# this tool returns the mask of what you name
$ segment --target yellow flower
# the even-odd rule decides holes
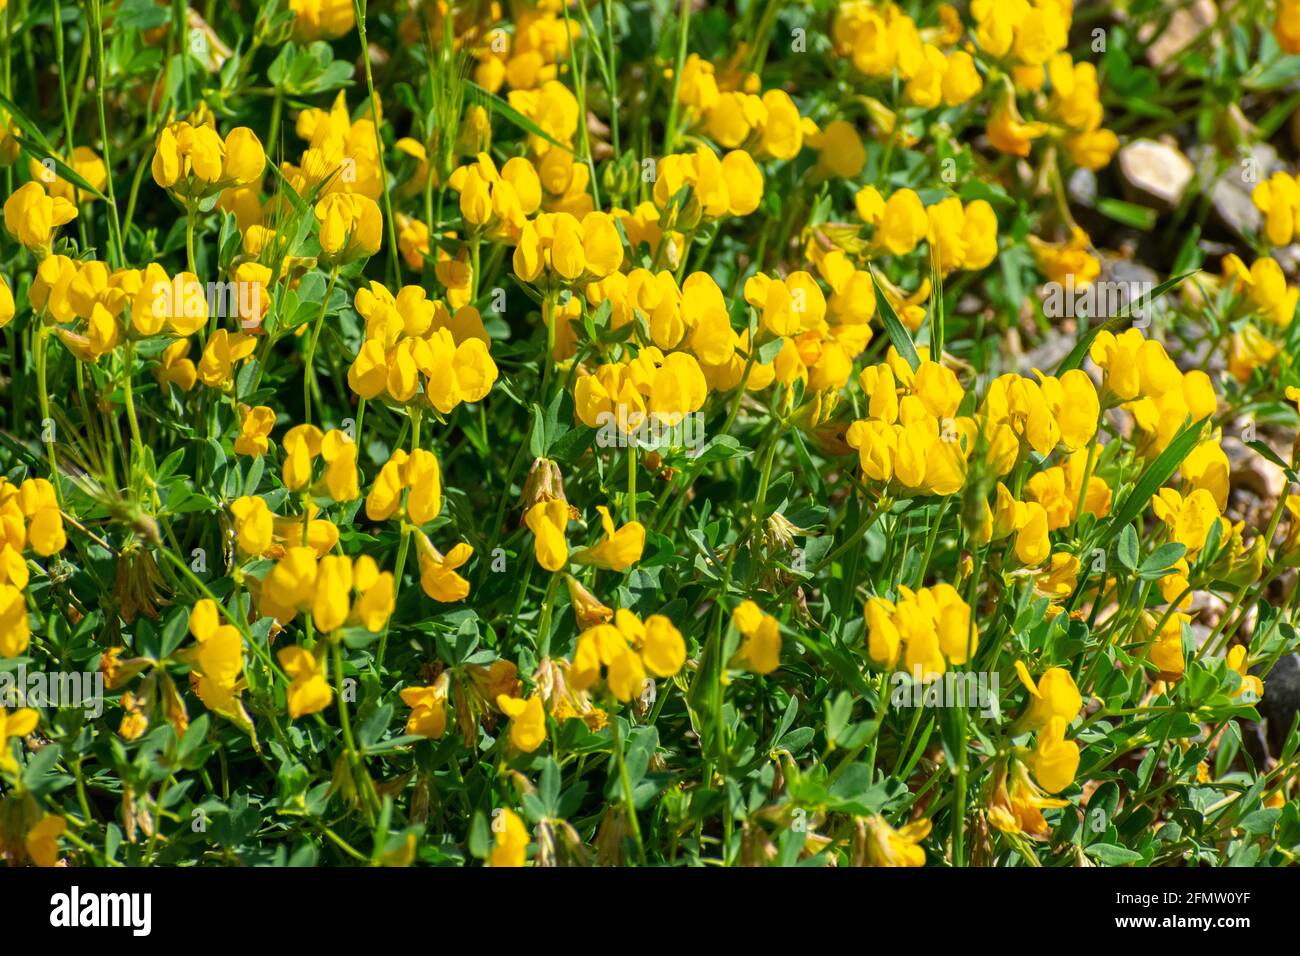
[[[370,256],[377,252],[382,242],[383,220],[380,209],[373,199],[358,193],[331,192],[318,201],[314,208],[314,215],[319,225],[319,237],[322,254],[321,259],[328,264],[345,263]]]
[[[439,739],[444,735],[446,727],[446,709],[449,674],[445,670],[437,679],[433,685],[422,687],[406,687],[400,693],[401,700],[413,710],[404,729],[407,734]]]
[[[430,257],[432,250],[429,227],[424,223],[412,217],[399,213],[397,217],[399,251],[409,267],[415,270],[421,270],[426,259]]]
[[[1039,268],[1051,281],[1067,287],[1071,281],[1076,289],[1081,289],[1091,284],[1100,274],[1100,261],[1088,251],[1091,241],[1086,232],[1076,226],[1072,229],[1070,241],[1063,243],[1048,243],[1034,236],[1029,236],[1029,242]]]
[[[356,27],[353,0],[290,0],[289,9],[294,13],[294,34],[297,39],[306,41],[331,40],[345,36]]]
[[[1101,412],[1099,396],[1089,374],[1079,369],[1071,369],[1059,378],[1039,374],[1041,393],[1059,429],[1059,441],[1066,452],[1073,452],[1086,446],[1096,434]]]
[[[901,661],[905,670],[927,682],[942,675],[946,669],[945,661],[964,665],[978,647],[978,632],[972,620],[969,607],[951,585],[944,583],[915,591],[900,586],[898,600],[893,602],[877,597],[869,598],[864,609],[868,634],[867,651],[872,661],[892,671]]]
[[[27,540],[35,552],[43,556],[50,556],[62,550],[67,545],[62,516],[53,485],[45,478],[31,478],[24,481],[18,490],[17,501],[19,509],[27,521]]]
[[[231,512],[235,520],[235,530],[239,549],[243,554],[251,556],[261,556],[272,548],[274,537],[274,516],[262,497],[244,496],[231,503]]]
[[[1226,454],[1218,441],[1212,439],[1200,442],[1180,464],[1179,471],[1184,480],[1194,489],[1204,489],[1213,496],[1216,506],[1221,512],[1226,509],[1230,485],[1230,476],[1231,466]]]
[[[1300,186],[1296,178],[1278,170],[1263,182],[1259,183],[1251,194],[1254,204],[1265,216],[1265,236],[1273,246],[1286,246],[1292,242],[1297,232],[1297,225],[1300,221]]]
[[[312,619],[316,628],[323,633],[329,633],[343,626],[347,619],[350,608],[350,598],[353,582],[353,572],[351,559],[345,556],[331,554],[320,558],[316,570],[312,608]]]
[[[1042,505],[1046,512],[1049,531],[1072,525],[1078,516],[1084,474],[1087,469],[1088,451],[1082,448],[1070,455],[1063,464],[1046,469],[1031,476],[1026,484],[1026,496]],[[1109,513],[1112,493],[1105,480],[1096,475],[1089,475],[1086,493],[1082,495],[1083,511],[1102,518]]]
[[[422,589],[428,596],[441,603],[453,603],[464,599],[470,592],[470,584],[455,571],[469,560],[473,553],[473,547],[463,542],[455,545],[445,556],[435,548],[423,532],[417,532],[416,539]]]
[[[976,68],[974,59],[964,51],[959,50],[948,54],[941,88],[944,105],[951,107],[960,105],[974,98],[982,90],[983,82]]]
[[[1180,612],[1169,614],[1159,632],[1155,632],[1156,621],[1151,614],[1143,612],[1142,622],[1150,645],[1149,659],[1157,667],[1159,679],[1167,681],[1175,681],[1182,677],[1185,669],[1185,658],[1183,650],[1183,626],[1191,620],[1190,615]]]
[[[237,698],[242,686],[244,663],[242,636],[233,625],[220,623],[218,607],[211,599],[203,599],[195,604],[191,612],[188,624],[190,632],[195,638],[197,646],[191,653],[194,675],[194,691],[209,710],[226,716],[240,724],[249,722]]]
[[[11,289],[3,277],[0,277],[0,329],[8,325],[15,315],[15,305]]]
[[[425,392],[431,404],[442,414],[447,414],[460,404],[480,401],[488,394],[497,378],[498,370],[490,355],[488,347],[480,338],[473,337],[457,343],[450,329],[439,328],[426,340],[415,340],[427,343],[427,354],[417,354],[417,365],[425,377]]]
[[[1045,727],[1039,730],[1036,749],[1027,759],[1037,781],[1044,790],[1052,794],[1058,793],[1072,783],[1080,761],[1079,749],[1077,743],[1065,739],[1066,721],[1060,716],[1050,716]]]
[[[381,572],[376,562],[368,555],[362,555],[353,562],[353,584],[356,594],[347,623],[361,626],[371,633],[378,633],[384,629],[395,608],[395,582],[392,572]]]
[[[1281,267],[1274,258],[1262,257],[1252,263],[1245,282],[1248,302],[1273,324],[1284,329],[1289,326],[1294,317],[1297,304],[1300,300],[1300,290],[1288,285]],[[1225,273],[1229,267],[1228,260],[1236,256],[1225,257]]]
[[[691,53],[684,64],[678,88],[678,101],[698,116],[706,114],[713,109],[719,99],[719,91],[713,63],[700,57],[698,53]]]
[[[667,618],[661,615],[651,615],[644,623],[629,611],[621,609],[615,613],[614,624],[598,624],[587,629],[580,635],[569,674],[569,682],[574,691],[585,691],[600,679],[603,666],[607,688],[621,701],[628,701],[641,692],[648,671],[658,677],[668,677],[678,673],[685,660],[685,643],[680,633]]]
[[[1081,167],[1092,170],[1099,170],[1107,166],[1120,145],[1117,135],[1110,129],[1099,129],[1067,137],[1063,142],[1072,161]]]
[[[1269,367],[1279,353],[1279,347],[1267,338],[1252,324],[1248,323],[1233,334],[1228,355],[1228,369],[1238,381],[1244,383],[1248,382],[1256,369]]]
[[[1053,667],[1044,672],[1036,684],[1023,661],[1016,660],[1015,669],[1019,680],[1029,693],[1028,707],[1016,723],[1014,734],[1045,727],[1053,717],[1061,717],[1068,725],[1078,714],[1084,702],[1069,672],[1063,668]]]
[[[1273,33],[1279,45],[1287,54],[1300,54],[1300,0],[1279,0],[1273,28]]]
[[[10,738],[21,738],[33,732],[39,721],[39,712],[29,708],[20,708],[10,712],[0,706],[0,772],[14,776],[18,775],[18,766],[10,744]]]
[[[931,109],[943,103],[943,83],[949,63],[941,50],[930,44],[924,44],[919,67],[906,82],[903,92],[905,100],[909,105],[924,109]]]
[[[347,433],[339,429],[332,429],[323,436],[321,443],[321,456],[326,464],[324,479],[330,497],[337,502],[346,502],[354,500],[360,496],[357,466],[358,446]]]
[[[927,817],[912,822],[897,830],[888,824],[882,816],[875,815],[866,819],[867,830],[866,857],[868,865],[876,867],[922,867],[925,863],[925,852],[919,844],[930,832],[931,822]]]
[[[912,189],[901,189],[893,192],[883,206],[876,240],[893,255],[904,255],[911,252],[926,235],[929,225],[925,210],[917,194]]]
[[[2,583],[0,587],[0,658],[9,658],[21,656],[27,649],[30,641],[30,625],[25,597],[22,590],[10,583]],[[25,583],[25,565],[21,565],[21,557],[16,558],[22,568]]]
[[[498,707],[509,719],[510,744],[521,752],[530,753],[534,751],[545,741],[547,732],[545,712],[542,705],[542,698],[535,694],[526,700],[502,694],[495,699]]]
[[[1101,331],[1094,340],[1090,350],[1091,359],[1105,371],[1103,390],[1125,402],[1143,397],[1156,396],[1170,390],[1177,384],[1179,376],[1178,370],[1159,342],[1145,339],[1140,329],[1129,329],[1117,336],[1106,330]]]
[[[354,501],[360,494],[357,466],[358,447],[345,431],[336,428],[324,433],[313,425],[301,424],[292,428],[285,434],[282,444],[285,456],[282,472],[282,480],[286,488],[292,491],[301,491],[312,487],[314,492],[327,495],[337,502]],[[313,462],[319,456],[326,464],[321,481],[312,486]]]
[[[760,320],[764,329],[776,336],[794,336],[806,331],[825,330],[826,300],[820,288],[811,274],[805,271],[795,271],[783,279],[770,277],[759,272],[747,280],[744,287],[744,295],[747,302],[761,310]],[[670,346],[676,342],[665,343]]]
[[[234,387],[235,366],[253,355],[257,344],[256,337],[241,332],[231,333],[219,327],[208,340],[197,368],[198,377],[206,386],[224,391]]]
[[[294,645],[281,649],[276,656],[291,680],[287,695],[288,710],[291,718],[317,713],[329,706],[333,699],[333,691],[328,683],[325,663],[303,647]]]
[[[479,228],[474,232],[495,240],[514,242],[518,240],[526,218],[536,213],[542,203],[542,182],[535,166],[525,157],[513,157],[506,162],[499,173],[488,153],[479,153],[474,163],[457,168],[448,180],[448,185],[460,194],[460,207],[465,224]]]
[[[991,263],[997,252],[997,219],[992,207],[985,200],[977,200],[964,207],[956,197],[950,197],[925,209],[929,224],[928,239],[938,257],[940,268],[945,273],[958,268],[973,270],[982,269]]]
[[[1036,502],[1024,502],[1023,520],[1018,521],[1017,535],[1014,547],[1015,556],[1022,564],[1031,567],[1039,565],[1050,556],[1050,546],[1046,510]]]
[[[442,501],[441,476],[438,460],[432,452],[417,448],[409,454],[399,449],[394,451],[376,479],[366,502],[367,516],[374,520],[384,520],[396,513],[402,502],[402,490],[409,490],[405,505],[406,515],[411,522],[418,525],[429,523],[440,514]]]
[[[546,271],[563,283],[573,283],[583,279],[602,278],[618,270],[623,260],[623,246],[612,217],[602,212],[590,212],[581,220],[566,212],[543,213],[523,225],[513,259],[515,274],[525,281],[534,282]]]
[[[85,317],[85,331],[76,331],[60,327],[55,331],[59,338],[80,361],[93,365],[100,357],[112,351],[119,342],[121,332],[118,320],[102,304],[95,302],[89,315]]]
[[[780,655],[782,644],[779,624],[775,618],[763,612],[753,601],[744,600],[733,611],[732,622],[736,629],[744,638],[730,665],[764,675],[774,672],[780,665]]]
[[[572,665],[571,684],[577,691],[585,690],[599,680],[604,666],[606,684],[612,693],[621,701],[627,702],[640,692],[646,678],[644,666],[640,658],[631,647],[622,629],[615,625],[601,624],[580,634]],[[616,612],[616,621],[620,618]]]
[[[501,809],[494,817],[492,826],[496,835],[495,844],[490,853],[488,865],[492,867],[522,867],[526,863],[529,834],[521,819],[510,809]]]
[[[597,506],[597,510],[600,515],[604,536],[600,542],[591,547],[582,549],[573,553],[571,559],[574,563],[594,566],[615,571],[624,571],[641,559],[645,538],[645,527],[638,521],[629,522],[616,530],[607,507]]]
[[[1052,554],[1048,567],[1040,571],[1034,578],[1034,588],[1037,595],[1047,598],[1050,602],[1046,614],[1050,618],[1060,612],[1059,603],[1072,594],[1076,587],[1080,565],[1079,559],[1073,555],[1063,552],[1057,552]]]
[[[347,556],[328,554],[320,556],[312,546],[296,544],[287,550],[261,583],[261,610],[283,623],[290,621],[300,612],[309,611],[316,629],[326,633],[351,625],[361,626],[373,633],[383,629],[393,610],[394,582],[391,572],[381,572],[372,556],[363,555],[354,561]]]
[[[1228,668],[1239,674],[1242,683],[1233,696],[1242,696],[1249,693],[1257,700],[1262,699],[1264,692],[1264,685],[1260,678],[1249,673],[1247,658],[1248,648],[1244,645],[1238,644],[1231,647],[1226,656],[1226,663]]]
[[[1069,801],[1049,797],[1030,779],[1028,767],[1018,759],[1009,760],[1011,781],[1008,788],[1008,764],[1000,761],[998,768],[990,777],[986,797],[989,823],[997,830],[1008,833],[1021,834],[1036,840],[1044,839],[1049,833],[1049,827],[1041,811],[1069,806]]]
[[[763,122],[759,125],[757,151],[761,156],[781,160],[790,160],[797,156],[803,145],[805,125],[794,102],[786,92],[773,88],[762,95],[762,102],[766,112]]]
[[[1205,543],[1211,527],[1214,523],[1222,520],[1214,495],[1202,488],[1194,490],[1186,498],[1172,488],[1162,488],[1151,500],[1152,510],[1158,519],[1165,523],[1173,540],[1184,545],[1190,555],[1199,551]]]
[[[187,121],[179,121],[164,127],[156,141],[151,173],[157,185],[174,193],[184,201],[193,202],[231,187],[244,186],[260,182],[265,166],[265,153],[258,137],[248,127],[237,127],[228,134],[224,141],[212,127],[205,124],[193,125]]]
[[[29,830],[25,840],[25,846],[28,855],[36,866],[49,868],[58,865],[59,859],[58,842],[67,829],[66,818],[55,814],[46,814]]]
[[[283,555],[262,580],[259,605],[262,613],[275,617],[282,625],[294,619],[298,613],[310,608],[315,593],[318,557],[314,549],[308,546],[296,543],[286,549]]]
[[[649,673],[661,678],[672,677],[680,671],[686,660],[686,644],[680,632],[665,615],[654,614],[646,618],[643,629],[638,633],[634,641],[638,645],[644,666]]]
[[[154,371],[155,376],[161,387],[170,383],[174,384],[183,391],[190,391],[198,380],[196,365],[187,357],[190,349],[189,339],[179,339],[164,350]]]
[[[746,150],[732,150],[720,159],[712,149],[702,145],[692,154],[676,154],[664,157],[658,165],[653,195],[655,205],[666,213],[671,202],[684,187],[690,187],[690,196],[685,208],[676,211],[675,218],[678,225],[695,226],[701,219],[714,220],[727,215],[746,216],[758,208],[764,189],[762,173]]]
[[[306,487],[311,479],[312,461],[320,452],[323,435],[318,428],[309,424],[303,424],[292,427],[285,435],[282,442],[285,459],[282,471],[282,480],[286,488],[292,491],[300,490]]]
[[[55,229],[77,217],[77,207],[64,198],[48,196],[43,188],[35,182],[30,182],[17,189],[4,203],[4,220],[6,229],[14,239],[38,256],[49,251]]]
[[[269,435],[275,423],[275,413],[271,408],[264,406],[249,407],[240,403],[240,433],[234,442],[234,450],[236,454],[258,457],[266,453],[269,447]]]
[[[534,535],[536,560],[547,571],[559,571],[567,565],[569,556],[565,532],[570,515],[568,503],[561,499],[549,499],[533,505],[525,515],[525,523]]]
[[[1027,158],[1030,152],[1032,141],[1044,135],[1048,130],[1048,126],[1040,122],[1026,122],[1021,116],[1017,108],[1013,89],[1009,81],[1005,85],[988,121],[987,133],[990,144],[1000,152]]]

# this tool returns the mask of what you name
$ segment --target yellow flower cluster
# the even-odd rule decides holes
[[[948,667],[966,664],[978,648],[978,631],[969,606],[950,584],[940,584],[915,590],[900,585],[897,599],[892,601],[882,597],[870,597],[865,606],[868,655],[873,662],[888,670],[901,666],[907,673],[917,675],[921,681],[928,682],[943,675]]]

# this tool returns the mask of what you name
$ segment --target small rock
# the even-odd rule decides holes
[[[1068,179],[1067,190],[1071,202],[1085,208],[1093,208],[1098,192],[1097,174],[1091,170],[1080,167],[1074,170]]]
[[[1138,39],[1144,43],[1149,43],[1146,53],[1149,64],[1158,68],[1175,66],[1169,62],[1180,53],[1207,28],[1215,23],[1218,13],[1213,0],[1195,0],[1191,5],[1177,7],[1170,17],[1167,25],[1157,33],[1157,23],[1147,22],[1137,32]]]
[[[1169,209],[1178,205],[1194,175],[1194,169],[1189,159],[1174,146],[1148,139],[1138,139],[1122,147],[1118,156],[1119,171],[1132,201]]]
[[[1233,182],[1229,175],[1221,178],[1214,185],[1211,196],[1211,202],[1215,215],[1226,228],[1239,237],[1258,234],[1262,226],[1262,215],[1255,205],[1249,192]]]
[[[1270,502],[1276,501],[1283,493],[1287,484],[1285,473],[1253,449],[1248,447],[1236,436],[1225,431],[1220,443],[1228,459],[1230,468],[1230,482],[1233,487],[1246,490],[1260,499]]]
[[[1114,258],[1103,260],[1102,279],[1112,282],[1131,284],[1137,283],[1153,288],[1161,283],[1161,278],[1156,271],[1130,258]]]
[[[1257,183],[1264,180],[1275,171],[1285,168],[1274,147],[1267,143],[1258,143],[1236,158],[1226,157],[1210,144],[1198,144],[1189,150],[1189,155],[1195,166],[1202,188],[1210,192],[1212,207],[1217,220],[1230,232],[1239,238],[1246,238],[1257,235],[1262,226],[1262,216],[1250,197]]]
[[[1252,735],[1247,735],[1246,743],[1257,763],[1261,763],[1261,756],[1250,744],[1260,742],[1267,743],[1268,755],[1276,759],[1283,751],[1290,728],[1300,704],[1300,655],[1292,653],[1283,655],[1268,674],[1261,674],[1258,668],[1252,668],[1252,672],[1263,678],[1265,687],[1264,696],[1256,707],[1263,719],[1262,741],[1252,740]],[[1259,728],[1260,725],[1248,725],[1248,729]]]
[[[1300,272],[1300,243],[1294,243],[1285,247],[1275,248],[1271,251],[1272,256],[1286,273],[1294,275]]]

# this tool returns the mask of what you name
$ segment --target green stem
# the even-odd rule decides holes
[[[373,826],[375,809],[378,799],[373,789],[373,784],[366,769],[363,757],[357,749],[353,735],[347,701],[343,692],[342,675],[343,663],[341,643],[337,641],[330,641],[335,683],[335,691],[338,702],[341,728],[346,750],[345,758],[352,764],[354,776],[354,785],[361,787],[365,806],[369,823]]]
[[[610,722],[614,752],[619,776],[623,802],[632,836],[636,847],[640,865],[646,865],[647,860],[626,763],[622,741],[619,716],[615,712]]]
[[[314,356],[332,295],[338,279],[340,266],[337,262],[331,270],[330,279],[309,341],[304,370],[303,391],[304,423],[311,424],[311,416],[312,392],[317,389],[314,370]]]
[[[50,406],[47,382],[47,369],[48,357],[46,342],[49,335],[49,327],[42,322],[35,332],[35,358],[38,396],[41,413],[41,436],[46,449],[50,470],[50,480],[55,490],[56,498],[62,508],[63,502],[59,468],[55,448],[55,425],[50,413]],[[44,438],[48,428],[49,438]]]
[[[550,634],[556,590],[563,575],[559,571],[551,574],[540,611],[538,627],[538,659],[546,658],[550,652]]]
[[[676,143],[679,106],[679,94],[682,74],[687,57],[687,48],[692,8],[692,0],[681,0],[679,11],[680,24],[678,46],[673,77],[672,91],[665,131],[663,152],[665,156],[671,154]]]
[[[374,127],[388,240],[390,263],[394,290],[400,286],[400,261],[396,229],[388,183],[388,177],[384,159],[384,145],[382,137],[378,102],[373,79],[366,29],[366,14],[367,0],[353,0],[354,9],[360,42],[362,60]]]
[[[627,453],[627,491],[628,501],[627,506],[628,518],[629,522],[637,520],[637,461],[636,448],[633,444],[628,446]]]

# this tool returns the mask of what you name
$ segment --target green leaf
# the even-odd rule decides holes
[[[1130,571],[1136,570],[1139,558],[1137,535],[1132,525],[1127,525],[1121,530],[1117,544],[1117,557],[1123,567]]]
[[[1141,854],[1114,844],[1094,844],[1084,848],[1085,853],[1107,866],[1121,866],[1140,861],[1142,858]]]
[[[1207,416],[1188,426],[1173,439],[1168,446],[1144,471],[1108,524],[1102,540],[1109,540],[1117,528],[1129,524],[1143,512],[1151,499],[1172,475],[1198,442],[1204,426],[1211,416]]]
[[[1110,197],[1104,197],[1097,200],[1096,207],[1099,212],[1111,219],[1126,225],[1145,231],[1153,230],[1157,220],[1157,214],[1154,209]]]
[[[741,446],[738,440],[731,436],[726,434],[714,437],[696,454],[691,457],[695,465],[700,466],[750,455],[752,450]]]
[[[896,351],[908,362],[909,366],[914,372],[919,368],[920,360],[910,335],[902,324],[879,283],[874,268],[868,266],[875,291],[878,311],[887,333]]]
[[[533,458],[545,458],[548,449],[544,414],[540,406],[534,403],[532,407],[533,417],[529,440],[529,450]]]
[[[558,141],[534,122],[512,106],[504,99],[473,82],[465,84],[490,103],[493,111],[498,112],[514,125],[526,132],[544,139],[552,145],[569,152],[570,147]]]
[[[1094,326],[1083,335],[1056,370],[1055,375],[1059,376],[1072,369],[1080,367],[1094,340],[1103,330],[1113,332],[1121,328],[1131,320],[1133,307],[1141,305],[1148,308],[1183,281],[1201,271],[1194,270],[1169,279],[1155,287],[1149,295],[1134,302],[1126,303],[1118,315],[1099,325]]]
[[[1169,569],[1186,554],[1186,546],[1178,542],[1170,542],[1160,546],[1142,562],[1138,570],[1140,574],[1146,576]]]
[[[1290,55],[1283,55],[1266,65],[1261,65],[1241,78],[1242,85],[1248,89],[1259,91],[1266,91],[1280,88],[1300,77],[1300,56]]]

